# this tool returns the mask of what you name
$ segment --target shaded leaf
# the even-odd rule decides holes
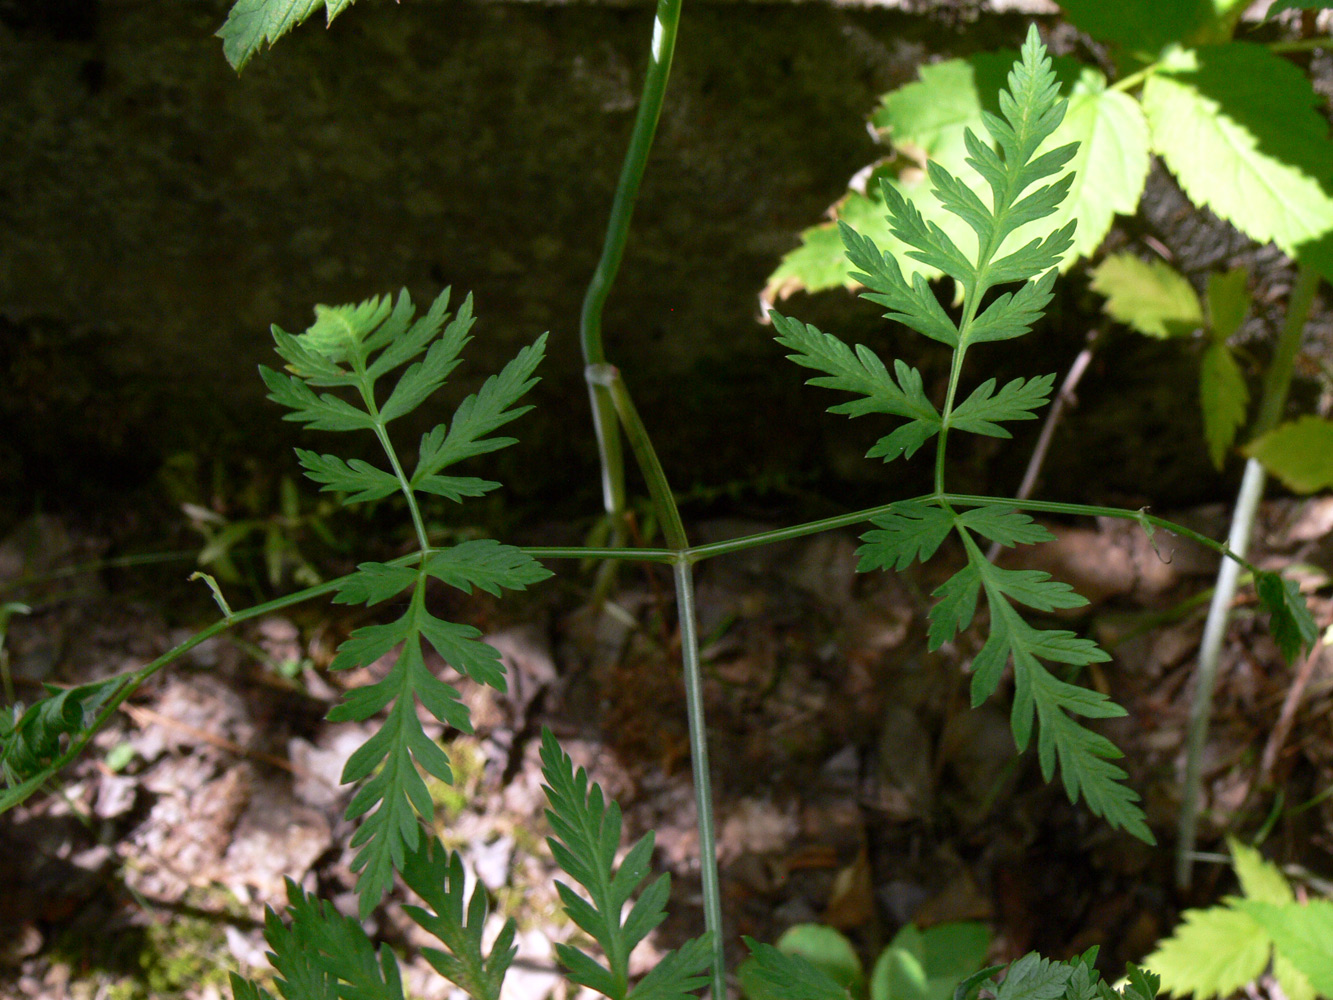
[[[1243,375],[1230,349],[1222,342],[1213,342],[1206,347],[1202,358],[1200,374],[1200,391],[1205,435],[1211,460],[1216,468],[1222,469],[1227,454],[1234,442],[1238,430],[1245,420],[1249,399],[1249,392]]]
[[[326,8],[328,23],[355,0],[236,0],[217,36],[223,39],[225,57],[235,70],[240,71],[253,55],[266,45],[270,45],[304,21],[321,8]]]
[[[1333,422],[1311,415],[1307,415],[1281,425],[1241,449],[1249,457],[1257,459],[1271,473],[1277,476],[1289,489],[1299,493],[1310,493],[1333,486]]]
[[[1272,240],[1289,255],[1317,269],[1325,278],[1333,276],[1333,143],[1329,142],[1327,122],[1319,112],[1322,103],[1302,70],[1258,44],[1233,42],[1173,53],[1145,83],[1142,101],[1152,132],[1153,144],[1194,204],[1208,207],[1261,244]]]
[[[1171,266],[1161,261],[1143,262],[1127,252],[1108,256],[1093,272],[1091,287],[1107,298],[1103,310],[1113,318],[1148,336],[1162,338],[1190,335],[1203,324],[1202,308],[1197,295],[1187,280]]]

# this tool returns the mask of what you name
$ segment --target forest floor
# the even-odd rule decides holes
[[[933,654],[924,644],[928,596],[958,556],[903,573],[857,575],[854,534],[831,534],[703,563],[697,577],[729,955],[737,958],[742,934],[772,942],[789,925],[817,921],[845,931],[870,963],[901,925],[977,919],[992,928],[992,958],[1006,962],[1033,948],[1058,958],[1100,944],[1103,969],[1113,975],[1171,931],[1184,907],[1212,901],[1233,886],[1226,864],[1200,863],[1191,892],[1175,890],[1172,860],[1197,647],[1216,561],[1168,536],[1151,544],[1119,524],[1050,525],[1058,540],[1024,554],[1023,567],[1046,569],[1092,599],[1066,626],[1095,635],[1114,656],[1079,679],[1123,703],[1129,715],[1102,730],[1119,745],[1159,843],[1155,849],[1112,831],[1041,779],[1033,754],[1015,755],[1005,698],[969,709],[966,669],[983,638],[979,625]],[[60,785],[0,819],[0,996],[82,1000],[229,996],[226,969],[264,976],[263,908],[284,906],[287,876],[354,913],[342,766],[370,727],[322,721],[345,687],[371,678],[327,673],[334,646],[367,614],[316,602],[245,625],[194,650],[135,694]],[[453,677],[472,713],[475,734],[438,733],[458,774],[455,787],[434,783],[435,828],[489,890],[500,914],[517,918],[519,955],[505,996],[520,1000],[562,996],[552,946],[577,932],[558,912],[537,749],[545,725],[623,807],[628,838],[657,830],[656,865],[673,873],[671,917],[643,946],[642,963],[701,929],[695,814],[671,582],[667,574],[625,566],[610,602],[597,612],[587,605],[590,576],[569,563],[542,589],[502,601],[440,592],[436,613],[476,625],[503,654],[511,688],[504,696]],[[1206,760],[1200,850],[1225,853],[1222,835],[1266,833],[1269,856],[1327,880],[1333,871],[1333,656],[1322,646],[1304,670],[1283,664],[1250,594],[1242,589],[1223,651]],[[48,515],[28,522],[0,546],[0,585],[34,610],[11,621],[7,644],[21,699],[32,701],[39,681],[80,683],[141,666],[211,620],[195,594],[172,602],[145,596],[144,569],[108,569],[51,578],[52,571],[106,557],[114,545],[106,535]],[[1290,569],[1315,584],[1333,563],[1333,499],[1271,502],[1263,508],[1252,555],[1261,566]],[[401,889],[373,916],[373,931],[404,955],[408,989],[419,999],[452,995],[419,954],[423,942],[401,912]],[[774,526],[735,518],[694,525],[697,542],[717,540]],[[1226,531],[1221,507],[1177,515],[1214,536]],[[1314,596],[1316,620],[1328,627],[1333,601]]]

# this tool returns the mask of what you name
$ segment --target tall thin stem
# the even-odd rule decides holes
[[[698,636],[696,624],[692,565],[681,559],[673,568],[676,590],[691,753],[693,781],[698,819],[701,885],[706,926],[712,933],[712,1000],[725,1000],[725,943],[722,933],[722,919],[711,784],[703,699]]]
[[[1187,740],[1186,774],[1178,826],[1175,881],[1183,890],[1191,884],[1202,781],[1202,758],[1206,743],[1221,648],[1237,586],[1240,566],[1235,558],[1222,560],[1201,644]],[[1310,266],[1301,265],[1288,305],[1288,313],[1265,378],[1259,413],[1252,430],[1255,438],[1276,427],[1285,408],[1297,354],[1320,277]],[[1255,459],[1247,461],[1228,537],[1228,549],[1242,560],[1247,549],[1266,478],[1263,468]]]
[[[614,198],[600,259],[584,296],[580,320],[580,341],[589,376],[589,390],[601,469],[604,508],[611,521],[614,545],[624,545],[626,498],[623,453],[615,411],[607,389],[592,380],[592,366],[607,364],[602,333],[603,310],[625,251],[634,207],[662,108],[679,24],[682,0],[658,0],[654,22],[649,65],[639,106]]]

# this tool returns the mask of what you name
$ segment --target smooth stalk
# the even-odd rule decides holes
[[[722,919],[709,761],[705,723],[698,635],[696,623],[692,566],[681,560],[673,568],[677,600],[694,788],[698,821],[701,884],[706,928],[710,931],[713,956],[711,983],[713,1000],[725,1000],[725,942],[722,932]]]
[[[1187,889],[1191,883],[1202,783],[1202,759],[1208,732],[1220,653],[1237,587],[1240,566],[1235,558],[1224,560],[1219,570],[1201,644],[1187,740],[1186,774],[1179,819],[1176,858],[1176,880],[1178,888]],[[1276,427],[1284,410],[1294,370],[1294,365],[1320,276],[1311,268],[1302,264],[1291,294],[1287,316],[1265,378],[1262,399],[1251,437],[1258,437]],[[1245,557],[1266,478],[1263,467],[1253,457],[1247,460],[1226,546],[1236,557]]]
[[[622,545],[626,539],[626,498],[623,453],[615,410],[608,388],[595,382],[592,367],[607,364],[602,334],[603,309],[624,254],[635,203],[663,105],[680,20],[681,0],[658,0],[654,23],[649,65],[632,133],[613,200],[601,257],[586,291],[580,316],[580,341],[587,372],[594,427],[599,452],[604,508],[611,523],[613,544]]]

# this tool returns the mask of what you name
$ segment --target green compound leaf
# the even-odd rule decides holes
[[[1041,724],[1037,755],[1046,781],[1052,778],[1058,765],[1068,797],[1075,802],[1080,795],[1093,812],[1149,843],[1153,840],[1134,792],[1122,783],[1127,774],[1108,761],[1122,755],[1109,740],[1079,725],[1071,716],[1106,718],[1123,716],[1126,711],[1099,693],[1057,680],[1041,663],[1041,657],[1077,666],[1110,658],[1090,641],[1078,638],[1066,631],[1042,631],[1029,625],[1016,613],[1011,600],[1047,610],[1087,603],[1065,585],[1051,580],[1044,572],[1003,570],[981,559],[979,550],[969,543],[969,557],[986,592],[991,618],[989,638],[973,662],[972,703],[977,706],[995,691],[1007,663],[1013,663],[1016,690],[1010,718],[1018,750],[1025,749],[1031,737],[1035,717]]]
[[[395,476],[379,469],[360,459],[352,459],[349,463],[333,455],[321,455],[312,451],[297,448],[296,453],[309,478],[323,484],[322,491],[337,491],[351,494],[343,499],[344,504],[350,504],[380,499],[398,491],[402,486]]]
[[[223,26],[216,34],[223,39],[225,57],[238,73],[254,54],[266,45],[271,45],[280,37],[296,27],[321,8],[326,8],[329,23],[355,0],[236,0]]]
[[[1288,663],[1293,663],[1307,650],[1313,649],[1319,635],[1318,627],[1296,581],[1285,578],[1274,572],[1261,572],[1256,579],[1256,590],[1261,601],[1271,616],[1271,628],[1274,638]]]
[[[900,501],[892,505],[889,511],[875,516],[871,521],[879,528],[861,535],[864,544],[858,548],[858,573],[873,570],[904,570],[914,561],[924,562],[930,559],[956,523],[953,513],[937,505],[915,501]]]
[[[744,941],[751,954],[738,970],[744,995],[752,1000],[850,1000],[848,991],[827,973],[800,955],[784,953],[772,945],[762,944],[746,936]]]
[[[955,408],[949,418],[950,427],[987,436],[1010,438],[1012,433],[997,425],[996,421],[1036,419],[1034,411],[1048,402],[1055,374],[1028,379],[1016,378],[995,393],[996,379],[988,379],[975,389],[970,396]]]
[[[799,365],[829,373],[809,380],[806,384],[856,393],[865,398],[829,407],[829,412],[845,413],[853,417],[871,413],[885,413],[912,418],[910,422],[876,444],[866,457],[882,457],[887,462],[901,455],[909,458],[940,428],[940,415],[924,394],[920,372],[896,360],[892,376],[877,356],[861,344],[854,352],[838,338],[821,332],[815,327],[773,312],[771,317],[778,332],[777,342],[794,351],[788,358]]]
[[[436,475],[443,469],[464,459],[498,450],[516,442],[515,438],[486,436],[532,409],[530,405],[516,406],[516,402],[537,383],[535,370],[543,359],[547,335],[543,334],[531,345],[524,348],[496,375],[489,377],[478,392],[466,397],[455,412],[453,422],[447,429],[442,424],[422,436],[416,468],[410,480],[412,488],[448,496],[442,484],[458,481]]]
[[[1241,450],[1248,456],[1257,459],[1270,472],[1278,477],[1290,489],[1298,493],[1312,493],[1333,485],[1333,422],[1308,414],[1294,421],[1283,424],[1252,442]]]
[[[629,989],[628,961],[632,950],[664,919],[670,881],[664,873],[645,889],[622,922],[622,910],[648,874],[654,838],[649,832],[632,847],[617,870],[614,863],[622,828],[619,805],[605,799],[600,785],[591,783],[583,767],[576,769],[548,729],[543,728],[541,754],[546,793],[550,806],[546,813],[554,835],[546,838],[557,864],[589,893],[588,901],[563,882],[556,885],[563,905],[571,919],[597,942],[606,958],[604,965],[568,944],[557,944],[557,955],[573,982],[593,989],[613,1000],[678,1000],[708,982],[704,972],[712,960],[707,936],[695,939],[666,957],[657,974],[648,976],[636,989]]]
[[[453,668],[502,691],[506,681],[498,652],[481,642],[477,629],[440,620],[425,610],[425,593],[431,577],[469,592],[474,585],[494,594],[502,588],[521,589],[550,575],[546,569],[517,550],[492,541],[474,541],[443,549],[428,549],[422,534],[419,566],[367,562],[337,584],[336,602],[374,605],[410,593],[406,610],[396,621],[359,628],[340,647],[330,667],[337,670],[368,666],[399,649],[385,677],[348,693],[327,717],[333,721],[363,721],[387,709],[383,725],[347,760],[343,782],[365,781],[346,808],[348,819],[363,818],[350,846],[359,849],[352,864],[363,918],[374,908],[421,839],[418,816],[432,813],[432,801],[419,769],[445,782],[453,779],[447,755],[425,732],[417,713],[418,703],[443,725],[469,732],[469,715],[456,689],[438,679],[426,665],[423,642],[431,645]],[[389,456],[393,474],[364,463],[306,451],[297,452],[310,477],[330,489],[352,493],[348,503],[403,492],[420,531],[417,491],[457,499],[486,492],[498,484],[474,478],[438,475],[445,465],[513,443],[513,439],[486,436],[527,410],[514,404],[536,382],[534,371],[544,352],[544,335],[461,403],[449,428],[437,427],[424,437],[414,479],[406,480],[387,432],[388,423],[418,407],[454,370],[474,322],[470,295],[447,326],[449,293],[446,289],[419,319],[405,290],[395,301],[379,296],[354,305],[316,307],[316,322],[299,336],[273,328],[274,343],[290,374],[260,369],[274,400],[294,410],[285,417],[327,430],[371,429]],[[377,380],[403,368],[382,406],[377,404]],[[317,395],[313,388],[354,389],[360,408],[330,392]]]
[[[1249,399],[1249,392],[1243,374],[1230,349],[1224,342],[1215,341],[1206,347],[1201,361],[1200,380],[1200,393],[1205,435],[1211,460],[1216,468],[1221,469],[1238,431],[1245,420]]]
[[[1194,204],[1206,206],[1259,242],[1272,241],[1293,257],[1316,268],[1325,277],[1333,276],[1333,146],[1328,137],[1328,125],[1318,110],[1323,104],[1300,69],[1257,44],[1231,43],[1175,52],[1145,83],[1142,102],[1150,124],[1155,151],[1160,153]]]
[[[1202,307],[1197,295],[1187,280],[1171,266],[1161,261],[1143,262],[1129,253],[1108,256],[1093,272],[1092,288],[1107,298],[1103,310],[1113,318],[1148,336],[1161,339],[1189,335],[1203,325]]]
[[[424,571],[429,575],[470,595],[473,586],[498,597],[502,588],[521,590],[551,577],[552,572],[514,546],[503,545],[491,539],[465,541],[453,547],[433,551],[424,564]]]
[[[482,946],[488,912],[485,887],[478,885],[465,909],[465,878],[461,855],[445,850],[437,838],[423,838],[420,847],[406,858],[402,874],[407,885],[435,911],[405,904],[404,909],[412,920],[443,943],[446,949],[423,948],[422,952],[433,967],[475,1000],[498,1000],[505,975],[517,952],[514,942],[517,926],[512,918],[506,920],[487,956]]]
[[[910,923],[902,928],[877,960],[870,982],[870,1000],[951,1000],[958,984],[982,967],[992,938],[985,925],[977,922],[945,922],[922,931]]]

